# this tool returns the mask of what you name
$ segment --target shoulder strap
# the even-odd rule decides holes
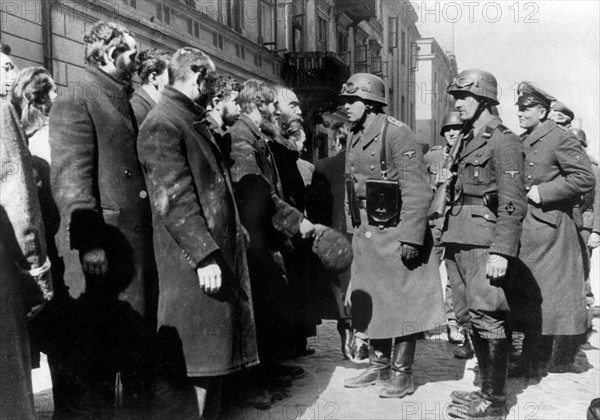
[[[388,118],[385,118],[382,129],[381,134],[381,146],[380,153],[381,179],[387,179],[387,172],[386,149],[386,137],[388,125],[389,123]]]

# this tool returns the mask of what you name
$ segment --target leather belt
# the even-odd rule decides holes
[[[358,207],[362,209],[366,209],[367,207],[367,201],[366,199],[362,199],[358,198],[357,201]]]
[[[466,195],[462,194],[457,204],[460,203],[463,205],[485,205],[483,198],[484,197],[478,196],[474,196]]]

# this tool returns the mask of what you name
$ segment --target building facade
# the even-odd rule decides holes
[[[418,47],[415,91],[416,107],[416,134],[420,143],[432,146],[445,144],[445,140],[439,135],[442,121],[445,115],[453,110],[454,104],[453,98],[446,94],[446,88],[457,75],[457,65],[454,55],[445,53],[434,38],[423,38],[416,41]]]
[[[259,78],[281,83],[282,58],[269,43],[277,40],[276,23],[277,5],[276,1],[256,0],[172,0],[167,1],[145,0],[52,0],[0,1],[0,36],[2,41],[10,45],[16,64],[20,66],[42,65],[51,70],[58,84],[63,87],[81,81],[84,68],[84,54],[83,35],[88,25],[100,20],[119,22],[132,31],[141,49],[160,48],[172,50],[186,46],[193,46],[201,49],[211,56],[219,70],[241,80]]]
[[[417,16],[409,0],[28,0],[16,1],[0,0],[0,39],[11,46],[15,63],[20,66],[42,65],[50,69],[61,90],[75,86],[82,80],[85,67],[83,37],[87,27],[99,20],[120,22],[133,33],[141,49],[154,47],[172,50],[186,46],[199,47],[213,58],[218,69],[241,81],[256,78],[285,84],[297,92],[304,113],[307,142],[306,159],[315,160],[330,155],[333,149],[333,123],[345,121],[345,114],[340,110],[337,96],[348,77],[355,72],[368,72],[382,77],[388,88],[388,113],[402,121],[418,132],[421,123],[417,71],[422,62],[417,49],[420,35],[415,23]],[[445,57],[442,52],[435,63]]]

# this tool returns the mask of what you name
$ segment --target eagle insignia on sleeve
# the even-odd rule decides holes
[[[407,156],[410,160],[411,159],[416,155],[416,151],[414,150],[410,150],[403,153],[402,154],[403,156]]]

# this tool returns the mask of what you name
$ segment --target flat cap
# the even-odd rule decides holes
[[[563,103],[560,101],[556,101],[552,104],[551,108],[553,111],[560,112],[567,116],[568,117],[572,120],[574,119],[574,112],[568,107]]]
[[[312,250],[318,257],[324,268],[338,272],[342,271],[348,268],[352,262],[353,256],[352,247],[351,243],[344,234],[334,229],[320,225],[316,225],[318,226],[312,248]]]
[[[550,108],[552,102],[557,100],[556,98],[542,90],[533,83],[529,82],[520,82],[517,89],[518,99],[516,105],[528,106],[537,105],[541,105],[545,107]]]

